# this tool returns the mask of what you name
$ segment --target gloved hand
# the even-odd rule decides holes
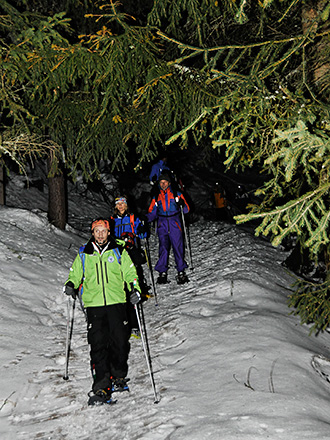
[[[140,223],[137,228],[137,233],[138,235],[143,234],[146,230],[146,229],[143,223]]]
[[[130,300],[131,304],[135,305],[139,304],[141,300],[141,296],[139,291],[134,287],[133,287],[130,293]]]
[[[147,227],[142,223],[140,223],[137,228],[137,234],[140,239],[143,239],[147,237]]]
[[[142,214],[140,214],[139,217],[140,220],[143,224],[145,228],[148,223],[148,219],[146,215]]]
[[[179,197],[177,202],[178,206],[183,208],[185,205],[185,201],[180,197]]]
[[[70,281],[64,286],[63,291],[66,295],[71,296],[74,300],[77,297],[78,291],[79,290],[75,289],[73,283]]]

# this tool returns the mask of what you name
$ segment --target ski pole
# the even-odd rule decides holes
[[[71,342],[73,330],[74,316],[74,312],[76,303],[76,299],[74,298],[72,303],[72,307],[70,310],[70,304],[71,300],[69,296],[68,298],[67,309],[67,325],[66,346],[66,351],[65,368],[65,372],[63,377],[64,381],[69,379],[68,374],[69,358]]]
[[[193,270],[193,266],[191,252],[189,238],[187,232],[187,230],[184,217],[183,208],[184,207],[180,206],[181,211],[182,221],[184,232],[185,240],[188,253],[188,256],[190,264],[190,269]]]
[[[153,272],[150,257],[150,252],[147,238],[145,238],[144,241],[144,249],[146,257],[148,269],[149,269],[149,273],[152,289],[155,300],[155,305],[158,306],[158,303],[156,289]]]
[[[140,316],[138,306],[135,304],[134,306],[136,313],[138,323],[141,336],[141,337],[143,348],[145,355],[149,373],[150,378],[154,394],[154,404],[159,403],[160,400],[159,400],[157,396],[156,389],[153,376],[150,353],[148,344],[144,318],[143,319],[143,327],[142,329]],[[140,310],[142,311],[142,304],[140,306]],[[143,316],[143,312],[142,312],[142,316]]]

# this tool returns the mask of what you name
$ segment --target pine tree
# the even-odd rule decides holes
[[[228,22],[236,24],[230,28],[224,25],[222,36],[217,28],[213,47],[207,44],[207,33],[203,33],[203,25],[208,21],[207,12],[199,15],[198,23],[191,17],[196,14],[197,2],[175,2],[176,14],[169,14],[170,5],[155,1],[153,14],[154,22],[159,23],[170,15],[174,22],[167,21],[167,33],[172,32],[172,37],[160,31],[159,35],[166,41],[176,46],[179,53],[174,61],[167,61],[196,79],[200,84],[197,104],[190,98],[190,114],[186,126],[168,140],[168,144],[180,138],[183,145],[188,145],[191,133],[198,143],[206,135],[212,140],[213,148],[224,151],[227,157],[225,164],[240,170],[257,165],[266,177],[265,183],[256,193],[264,198],[260,206],[252,206],[249,214],[237,217],[238,223],[257,219],[262,221],[256,229],[256,234],[270,235],[274,245],[279,245],[287,236],[294,236],[303,248],[308,249],[315,263],[324,261],[329,274],[329,168],[330,124],[328,100],[330,80],[328,72],[329,48],[329,1],[301,2],[290,1],[281,3],[274,1],[258,2],[258,7],[251,8],[252,2],[221,2],[222,17],[212,17],[215,23],[222,23],[229,18]],[[296,285],[297,289],[290,299],[290,303],[302,317],[302,322],[313,321],[313,330],[323,329],[329,325],[328,303],[329,277],[325,276],[324,284],[319,286],[302,281]],[[188,14],[196,32],[189,32],[190,38],[182,33],[182,23],[183,11]]]
[[[329,140],[330,124],[329,110],[330,82],[328,64],[330,48],[328,41],[330,32],[329,25],[330,1],[265,0],[257,2],[242,0],[155,0],[146,2],[138,9],[131,0],[120,4],[111,0],[96,7],[87,1],[87,16],[74,16],[71,27],[66,15],[57,10],[55,15],[43,16],[27,11],[16,12],[4,1],[6,15],[0,17],[2,34],[10,28],[10,38],[2,47],[2,68],[1,104],[12,129],[23,127],[27,132],[46,137],[61,148],[61,154],[53,163],[55,171],[61,159],[73,177],[81,171],[86,179],[97,179],[99,159],[111,160],[112,167],[125,168],[130,154],[134,151],[137,169],[155,156],[158,146],[179,144],[181,148],[189,148],[192,143],[202,149],[208,148],[226,154],[225,165],[241,172],[250,167],[259,167],[265,182],[256,192],[264,198],[259,206],[252,206],[248,214],[237,218],[238,223],[255,219],[261,221],[255,232],[270,236],[276,246],[289,236],[295,236],[303,248],[308,249],[315,262],[323,260],[329,265]],[[327,307],[328,279],[319,287],[325,299],[315,306],[315,288],[298,286],[291,303],[297,305],[297,312],[303,314],[309,301],[315,328],[326,328],[328,316],[319,312]],[[302,294],[306,301],[298,301]]]

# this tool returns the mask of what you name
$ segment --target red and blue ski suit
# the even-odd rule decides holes
[[[182,193],[178,191],[175,197],[172,191],[171,186],[170,186],[165,190],[160,189],[160,193],[153,198],[150,205],[147,216],[148,221],[151,222],[157,218],[157,231],[159,239],[159,259],[154,269],[160,273],[167,272],[170,248],[172,246],[176,265],[176,269],[180,272],[188,267],[184,259],[184,245],[182,227],[180,215],[180,205],[176,202],[181,199],[184,201],[183,212],[185,214],[189,212],[189,207]]]

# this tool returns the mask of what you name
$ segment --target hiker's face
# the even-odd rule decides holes
[[[160,188],[164,191],[169,187],[169,182],[166,180],[161,180],[159,183]]]
[[[105,244],[108,240],[108,236],[110,235],[110,231],[106,228],[102,227],[95,227],[92,234],[93,235],[97,244],[101,245]]]
[[[117,203],[116,206],[120,214],[123,214],[127,209],[127,204],[124,202],[121,201]]]

